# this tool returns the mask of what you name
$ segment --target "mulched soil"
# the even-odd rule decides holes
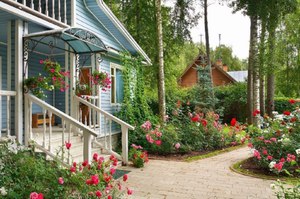
[[[277,175],[273,173],[268,169],[261,168],[260,165],[259,167],[255,161],[254,157],[252,157],[242,162],[243,163],[239,166],[243,169],[248,170],[256,174],[260,174],[265,175],[277,177]]]
[[[168,154],[164,155],[160,154],[149,153],[148,156],[150,160],[153,159],[158,160],[175,161],[185,161],[187,158],[197,156],[204,155],[212,152],[226,149],[231,147],[233,146],[228,146],[221,149],[214,150],[200,151],[193,151],[186,153],[176,153]]]

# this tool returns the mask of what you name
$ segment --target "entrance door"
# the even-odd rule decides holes
[[[89,88],[91,88],[91,82],[89,77],[90,77],[91,72],[91,68],[85,67],[80,70],[79,80],[81,85],[85,85]],[[87,123],[85,124],[89,125],[89,111],[87,106],[81,103],[80,108],[82,112],[82,121],[80,122]],[[87,89],[85,90],[81,90],[79,94],[82,95],[91,95],[92,93],[91,89]]]

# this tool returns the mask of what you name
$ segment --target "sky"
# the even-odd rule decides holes
[[[219,34],[221,34],[221,44],[232,47],[233,53],[235,55],[241,59],[247,59],[249,50],[250,26],[250,21],[249,17],[243,15],[239,12],[234,14],[232,12],[232,8],[230,8],[225,5],[224,6],[220,5],[216,2],[217,3],[211,4],[208,8],[208,22],[209,26],[210,46],[212,49],[219,45]],[[192,38],[194,42],[200,42],[200,34],[202,34],[202,40],[205,44],[204,27],[204,16],[199,21],[199,25],[191,29]],[[199,11],[200,6],[197,8]]]

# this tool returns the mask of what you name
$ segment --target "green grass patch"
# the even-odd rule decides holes
[[[191,157],[188,157],[183,161],[190,162],[203,159],[215,156],[221,154],[228,152],[230,152],[234,150],[239,149],[246,146],[245,144],[242,145],[234,146],[218,150],[213,151],[203,154]]]
[[[296,185],[299,183],[300,179],[297,177],[291,177],[281,176],[271,175],[267,175],[259,173],[257,173],[251,170],[242,168],[241,165],[249,159],[245,159],[245,160],[240,161],[234,164],[230,167],[231,170],[237,173],[248,176],[262,179],[269,180],[276,180],[278,179],[292,185]]]

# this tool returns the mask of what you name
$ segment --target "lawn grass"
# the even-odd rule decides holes
[[[242,145],[234,146],[223,149],[217,150],[203,154],[191,157],[188,157],[183,161],[190,162],[203,159],[215,156],[221,154],[228,152],[232,152],[231,151],[247,146],[244,144]]]
[[[279,176],[275,176],[265,175],[260,173],[256,173],[252,171],[247,169],[241,168],[241,165],[248,159],[244,160],[243,160],[236,163],[231,166],[230,169],[235,172],[243,175],[258,178],[268,180],[275,180],[280,179],[278,180],[284,181],[288,184],[295,185],[299,184],[300,180],[298,177],[293,177]]]

